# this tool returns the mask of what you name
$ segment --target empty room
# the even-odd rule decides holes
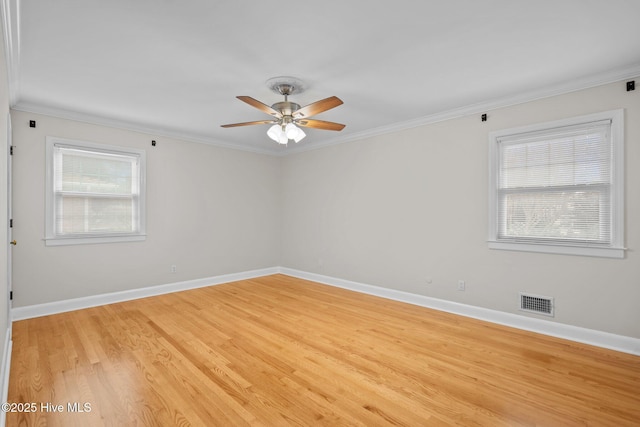
[[[631,0],[451,1],[376,1],[271,3],[219,0],[0,0],[2,39],[0,46],[0,263],[0,381],[2,396],[0,426],[561,426],[640,426],[640,87],[640,2]]]

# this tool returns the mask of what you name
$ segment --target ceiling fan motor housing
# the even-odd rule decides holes
[[[280,111],[283,116],[290,116],[297,110],[301,108],[299,104],[292,102],[286,101],[279,102],[275,103],[270,107],[278,111]]]

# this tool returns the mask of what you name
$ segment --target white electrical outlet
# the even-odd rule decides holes
[[[171,265],[170,270],[171,273],[176,273],[177,271],[177,266],[175,265]]]
[[[466,285],[466,284],[464,280],[458,280],[457,290],[460,291],[465,291]]]

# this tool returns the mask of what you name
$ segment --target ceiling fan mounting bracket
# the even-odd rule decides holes
[[[270,90],[278,94],[283,95],[286,97],[294,93],[298,94],[304,92],[306,88],[306,86],[303,81],[297,78],[289,76],[281,76],[277,77],[274,77],[267,80],[266,83]]]

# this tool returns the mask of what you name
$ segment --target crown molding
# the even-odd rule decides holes
[[[199,135],[180,132],[166,128],[148,126],[143,124],[105,117],[88,113],[83,113],[60,108],[25,102],[20,102],[12,106],[12,110],[43,115],[90,124],[98,125],[126,130],[150,135],[170,138],[190,142],[212,145],[217,147],[268,155],[278,155],[269,149],[261,149],[253,147],[241,146],[224,141]]]
[[[9,105],[14,105],[17,101],[19,90],[19,75],[20,53],[20,0],[0,0],[0,18],[2,22],[5,55],[7,66],[7,74],[9,98]]]
[[[640,63],[628,67],[573,80],[563,83],[525,92],[514,96],[500,98],[439,112],[431,115],[383,126],[360,132],[324,140],[312,145],[299,145],[280,155],[285,156],[291,154],[309,151],[395,132],[471,115],[479,114],[498,109],[586,89],[617,82],[640,76]]]
[[[311,144],[300,144],[295,147],[277,151],[273,149],[242,146],[225,141],[200,135],[177,131],[166,128],[149,126],[143,124],[116,119],[27,102],[12,103],[12,109],[16,110],[93,124],[123,129],[156,136],[161,136],[191,142],[207,144],[219,147],[279,157],[315,150],[346,143],[458,118],[516,105],[612,83],[640,76],[640,63],[631,66],[585,77],[567,82],[521,93],[514,96],[504,97],[460,107],[413,119],[318,141]],[[10,84],[10,96],[16,97],[18,88],[17,73],[17,59],[19,55],[19,40],[13,36],[14,44],[11,51],[13,63],[9,66]],[[6,4],[20,0],[1,0],[3,5],[3,19]],[[5,33],[5,43],[7,38]]]

